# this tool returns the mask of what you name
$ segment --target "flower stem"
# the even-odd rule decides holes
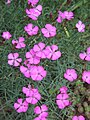
[[[65,32],[68,38],[70,37],[69,33],[66,27],[64,27]]]

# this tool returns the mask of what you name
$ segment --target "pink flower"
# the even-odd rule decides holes
[[[58,94],[56,100],[57,98],[56,102],[58,106],[60,109],[64,109],[66,107],[70,105],[70,101],[68,99],[69,97],[67,93],[63,93],[65,94]]]
[[[77,79],[77,74],[75,70],[73,69],[67,69],[65,73],[64,74],[64,78],[72,82],[73,81]]]
[[[19,57],[19,54],[17,53],[10,53],[8,56],[8,64],[16,67],[19,66],[22,61],[22,59],[17,57]]]
[[[36,54],[33,49],[30,49],[30,51],[26,53],[26,57],[30,65],[31,64],[39,64],[40,62],[40,57],[36,56]]]
[[[85,59],[85,60],[90,61],[90,47],[88,47],[87,50],[87,55]]]
[[[60,88],[60,92],[63,93],[67,93],[68,88],[65,86],[64,86]]]
[[[45,47],[45,44],[41,42],[39,43],[35,45],[34,45],[33,49],[35,53],[36,56],[40,58],[46,58],[46,56],[44,52],[43,51]]]
[[[82,23],[82,21],[78,21],[77,25],[76,23],[76,27],[78,30],[78,32],[85,32],[85,24]]]
[[[44,68],[41,66],[34,66],[34,67],[31,73],[31,78],[35,81],[40,81],[44,78],[46,77],[47,73],[46,69],[45,71]]]
[[[34,67],[33,65],[29,65],[28,63],[27,67],[23,66],[20,66],[20,70],[22,74],[23,73],[24,76],[28,78],[32,77],[31,76],[31,73]]]
[[[85,52],[79,54],[80,59],[85,60],[87,56],[87,53]]]
[[[57,45],[53,45],[51,46],[47,46],[45,50],[43,51],[48,59],[55,60],[59,59],[61,57],[61,53],[62,52],[58,51],[58,46]]]
[[[23,66],[20,66],[20,70],[22,74],[23,73],[25,77],[30,78],[30,77],[35,81],[40,81],[45,77],[46,77],[47,72],[45,71],[47,70],[43,70],[45,69],[41,66],[35,66],[28,64],[27,67]]]
[[[39,16],[41,14],[42,10],[42,6],[40,5],[38,5],[35,9],[34,7],[36,14],[37,12],[37,16]]]
[[[88,61],[90,61],[90,47],[88,47],[86,52],[80,53],[79,55],[80,59]]]
[[[43,27],[41,30],[42,34],[43,32],[44,37],[48,38],[53,37],[56,35],[56,27],[55,27],[50,24],[46,24],[44,29]]]
[[[40,0],[28,0],[28,4],[31,4],[32,6],[36,5],[39,1]]]
[[[28,35],[32,36],[37,34],[39,29],[38,26],[35,26],[31,23],[29,24],[28,25],[24,27],[24,29],[28,34]]]
[[[12,36],[8,31],[4,32],[3,32],[2,36],[5,40],[9,40]]]
[[[20,100],[19,98],[15,104],[14,102],[14,107],[17,112],[19,113],[26,112],[28,109],[28,104],[25,100],[24,103],[22,98],[20,98]]]
[[[73,116],[72,120],[85,120],[85,118],[81,115],[79,116]]]
[[[64,14],[66,19],[69,20],[73,19],[74,17],[74,16],[73,12],[71,12],[65,11]]]
[[[27,16],[33,20],[37,20],[38,18],[41,14],[42,10],[42,6],[40,5],[39,4],[36,8],[32,8],[28,10],[27,8],[26,11]]]
[[[41,107],[37,106],[34,108],[34,113],[40,116],[38,116],[38,117],[33,120],[48,120],[46,119],[48,116],[48,111],[47,113],[48,109],[48,108],[44,103]]]
[[[29,61],[28,60],[27,58],[24,62],[25,67],[26,66],[30,65]]]
[[[12,40],[12,44],[15,45],[15,48],[20,49],[20,48],[24,48],[26,46],[24,42],[25,41],[24,37],[19,37],[19,40]]]
[[[90,84],[90,70],[88,71],[84,71],[82,74],[82,80],[87,83]]]
[[[31,88],[29,84],[27,89],[27,87],[23,87],[22,91],[26,96],[26,101],[31,104],[36,104],[41,98],[41,96],[38,90],[39,89]]]
[[[30,96],[28,95],[32,94],[32,89],[30,84],[29,84],[27,89],[27,87],[23,87],[22,90],[22,91],[26,96]]]
[[[61,23],[65,18],[65,16],[63,12],[59,11],[58,10],[59,15],[58,13],[58,17],[56,21],[59,23]]]
[[[10,4],[11,2],[11,0],[7,0],[6,3],[6,4]]]

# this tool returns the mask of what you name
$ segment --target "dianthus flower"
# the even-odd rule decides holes
[[[31,78],[35,81],[40,81],[44,78],[46,77],[47,73],[46,69],[45,71],[44,68],[41,66],[34,66],[34,68],[32,70],[31,74]]]
[[[60,88],[60,93],[67,93],[68,89],[66,86],[64,86]]]
[[[63,12],[59,11],[58,10],[59,15],[58,13],[58,17],[56,21],[59,23],[61,23],[65,18],[65,16]]]
[[[33,120],[47,120],[48,114],[48,108],[44,103],[41,107],[37,106],[34,108],[34,113],[38,115],[40,115]]]
[[[19,54],[17,53],[10,53],[8,56],[8,64],[16,67],[19,66],[22,61],[22,59],[17,57],[19,57]]]
[[[24,66],[20,66],[20,70],[22,74],[23,73],[25,77],[30,78],[30,77],[35,81],[40,81],[44,78],[46,77],[47,71],[45,70],[44,69],[42,66],[34,66],[29,64],[28,63],[26,67]]]
[[[42,42],[39,43],[35,45],[34,44],[33,51],[34,51],[36,56],[40,58],[46,58],[46,56],[44,52],[43,51],[45,48],[45,44]]]
[[[16,48],[18,49],[25,48],[26,44],[23,42],[25,41],[24,37],[19,37],[19,40],[12,40],[12,43],[15,47]]]
[[[86,52],[80,53],[79,55],[80,59],[87,61],[90,61],[90,47],[88,47]]]
[[[82,74],[82,80],[87,83],[90,84],[90,70],[88,71],[84,71]]]
[[[76,23],[76,27],[78,30],[78,32],[85,32],[85,24],[82,23],[82,21],[78,21],[77,25]]]
[[[26,58],[30,64],[39,64],[40,62],[40,57],[36,56],[36,54],[33,49],[30,49],[30,51],[26,53]]]
[[[74,16],[73,12],[64,11],[65,19],[70,20],[74,18]]]
[[[26,68],[25,66],[20,66],[20,70],[22,74],[23,73],[24,76],[28,78],[32,77],[31,76],[31,73],[34,67],[33,65],[27,64]]]
[[[72,120],[85,120],[85,118],[81,115],[79,116],[73,116]]]
[[[77,79],[77,74],[75,70],[76,69],[67,69],[65,73],[64,74],[64,78],[72,82],[73,81]]]
[[[63,109],[68,106],[70,105],[70,101],[68,100],[69,96],[67,93],[61,93],[59,94],[58,94],[56,98],[56,102],[59,108],[59,109]]]
[[[25,99],[24,103],[22,98],[19,98],[15,104],[14,102],[14,107],[17,112],[19,113],[26,112],[28,109],[28,104]]]
[[[48,38],[53,37],[56,35],[56,27],[55,27],[50,24],[46,24],[44,29],[43,27],[41,30],[42,34],[43,32],[44,37]]]
[[[31,8],[28,10],[27,8],[26,11],[27,16],[33,20],[37,20],[40,15],[41,15],[42,11],[42,7],[43,6],[39,5],[35,8]]]
[[[58,46],[57,45],[53,45],[51,46],[47,46],[43,52],[45,53],[46,57],[47,58],[52,60],[56,60],[60,58],[61,57],[61,53],[62,52],[58,51]]]
[[[36,5],[39,1],[40,0],[28,0],[28,4],[31,4],[32,6]]]
[[[11,32],[5,31],[7,32],[3,32],[2,37],[6,40],[8,40],[13,36],[9,33]]]
[[[7,0],[6,3],[6,4],[10,4],[11,2],[11,0]]]
[[[26,99],[27,103],[34,104],[36,104],[41,98],[41,96],[38,90],[39,89],[31,88],[31,86],[29,84],[27,89],[27,87],[23,87],[22,90],[22,92],[26,95]]]
[[[24,29],[28,34],[28,35],[32,36],[37,34],[39,29],[38,26],[35,26],[31,23],[29,24],[28,25],[24,27]]]

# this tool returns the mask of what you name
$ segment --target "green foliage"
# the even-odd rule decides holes
[[[40,0],[39,4],[43,5],[43,10],[42,14],[37,21],[33,21],[29,19],[26,15],[25,10],[28,6],[27,4],[27,0],[12,0],[11,4],[9,6],[5,4],[4,0],[0,0],[0,107],[0,120],[33,120],[35,117],[33,110],[35,106],[34,105],[30,105],[28,111],[25,113],[19,114],[13,109],[13,105],[14,103],[17,99],[19,97],[25,98],[21,91],[22,91],[22,87],[28,85],[28,84],[32,84],[33,86],[38,88],[42,96],[42,100],[36,105],[46,104],[48,104],[47,105],[49,109],[49,116],[48,120],[62,120],[71,119],[72,115],[72,111],[75,107],[76,104],[80,102],[84,94],[82,95],[78,94],[78,96],[75,100],[75,93],[73,92],[73,88],[75,91],[75,86],[82,85],[81,79],[81,75],[82,71],[84,68],[84,64],[86,64],[86,69],[90,71],[90,63],[85,63],[79,59],[79,55],[80,51],[84,51],[89,45],[90,47],[90,23],[89,19],[90,15],[89,16],[90,10],[90,4],[89,0],[56,0]],[[44,79],[40,82],[35,82],[30,79],[25,78],[21,73],[20,74],[19,68],[14,68],[9,66],[7,62],[7,55],[11,52],[19,52],[20,56],[21,57],[22,57],[24,62],[25,57],[25,53],[36,43],[40,42],[41,41],[45,42],[47,46],[48,45],[54,44],[58,45],[61,52],[62,52],[62,56],[59,60],[55,61],[46,60],[41,62],[40,64],[44,66],[48,73],[46,78]],[[53,38],[48,39],[44,38],[40,31],[37,36],[29,37],[28,37],[23,28],[26,25],[31,22],[35,25],[38,25],[40,29],[47,23],[51,23],[53,25],[57,27],[57,35]],[[69,92],[71,96],[71,99],[74,103],[69,109],[67,108],[63,110],[59,110],[55,102],[55,99],[60,87],[62,86],[65,85],[69,88]],[[75,15],[74,19],[65,23],[59,24],[56,21],[58,10],[64,11],[66,10],[73,11]],[[63,78],[63,74],[67,68],[75,68],[80,78],[75,84],[75,82],[71,83],[66,80]],[[26,39],[26,44],[28,46],[24,49],[19,50],[13,49],[13,47],[11,43],[12,39],[17,39],[20,36],[24,36]],[[78,32],[75,28],[75,26],[78,21],[79,20],[80,20],[84,22],[86,26],[86,32],[84,33],[78,33]],[[10,31],[10,32],[13,36],[11,40],[7,41],[4,41],[1,36],[2,32],[7,30]],[[50,17],[50,13],[52,13],[52,17]],[[86,90],[88,85],[86,86]],[[68,111],[70,110],[71,112]],[[68,112],[68,117],[67,115]]]

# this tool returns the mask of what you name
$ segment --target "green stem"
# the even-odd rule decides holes
[[[66,27],[64,27],[65,32],[68,38],[70,37],[69,33]]]

